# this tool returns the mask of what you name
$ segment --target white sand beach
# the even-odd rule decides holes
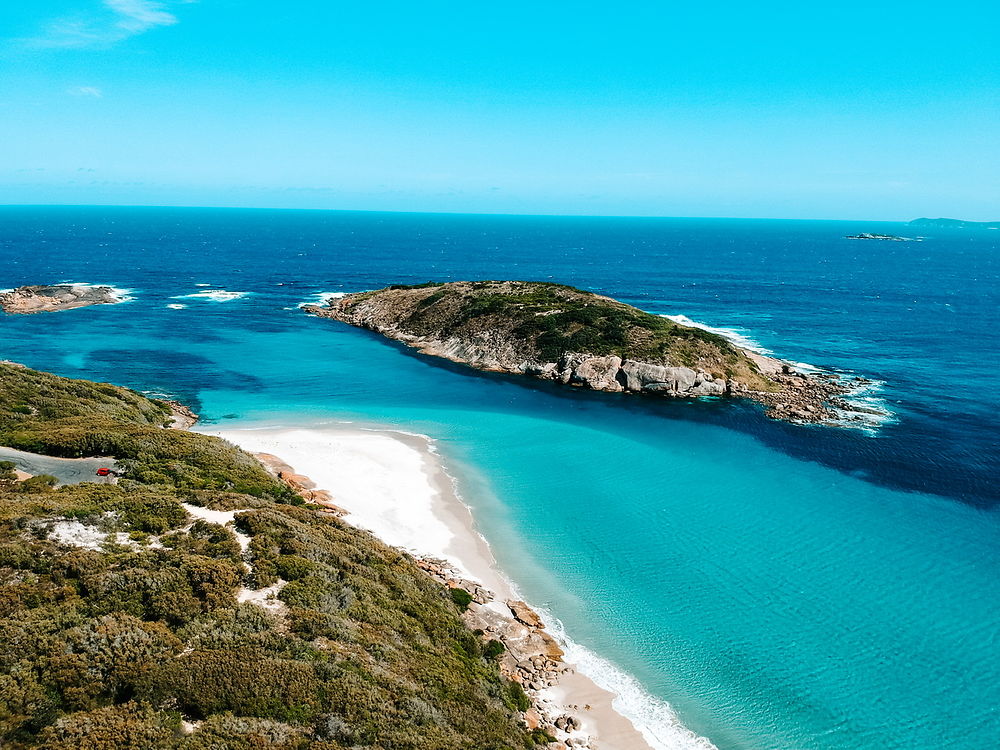
[[[521,598],[498,569],[488,544],[476,530],[470,511],[462,502],[429,437],[385,430],[367,430],[347,425],[341,427],[199,431],[220,437],[252,453],[266,453],[277,457],[331,495],[333,504],[347,512],[343,520],[373,533],[385,542],[419,557],[445,560],[466,578],[476,581],[494,593],[495,601],[485,606],[510,617],[504,602]],[[529,691],[536,703],[550,718],[568,714],[580,719],[582,727],[570,733],[575,747],[591,747],[603,750],[649,750],[673,746],[658,742],[647,727],[637,727],[612,705],[618,696],[598,686],[572,663],[565,664],[569,669],[558,678],[558,685],[539,691]],[[559,639],[562,647],[571,653],[577,649]],[[712,748],[707,741],[701,747]]]

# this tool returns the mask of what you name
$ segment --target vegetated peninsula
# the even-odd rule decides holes
[[[910,221],[907,225],[919,228],[935,228],[982,229],[989,229],[996,230],[1000,229],[1000,221],[984,222],[969,221],[950,218],[928,218],[924,217]]]
[[[4,748],[56,750],[138,748],[185,750],[275,748],[279,750],[434,750],[530,748],[551,739],[542,729],[528,730],[522,720],[529,702],[520,686],[501,676],[497,660],[503,646],[477,636],[460,618],[464,603],[424,572],[410,556],[345,523],[269,473],[254,457],[219,439],[171,428],[171,406],[119,387],[59,377],[0,362],[0,445],[60,457],[101,456],[114,459],[118,482],[57,485],[55,477],[23,475],[8,462],[0,463],[0,743]]]
[[[721,336],[696,327],[685,326],[607,297],[558,284],[516,281],[479,281],[399,285],[331,300],[327,306],[306,306],[308,312],[372,330],[430,354],[490,371],[520,374],[599,391],[638,393],[674,397],[743,397],[765,403],[769,416],[801,422],[824,422],[839,419],[838,409],[847,406],[839,399],[851,388],[832,376],[797,373],[788,363],[740,348]]]
[[[120,303],[122,299],[112,287],[81,284],[58,284],[23,286],[0,294],[0,309],[7,313],[16,314],[28,314],[66,310],[95,305]]]

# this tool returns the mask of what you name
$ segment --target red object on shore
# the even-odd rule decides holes
[[[111,473],[111,469],[102,467],[97,469],[96,474],[99,476],[109,476]]]

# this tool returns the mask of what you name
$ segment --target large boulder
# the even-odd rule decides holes
[[[594,390],[609,391],[622,391],[623,387],[617,378],[623,360],[617,356],[606,356],[600,357],[581,355],[569,355],[575,358],[580,357],[568,370],[568,383],[583,386]]]
[[[631,391],[664,392],[686,392],[695,385],[697,374],[694,370],[684,367],[672,367],[662,366],[630,360],[626,360],[621,367],[627,389]]]
[[[621,374],[627,390],[631,391],[693,396],[720,395],[726,393],[726,384],[724,379],[715,379],[712,375],[681,366],[662,366],[626,359],[621,366]]]

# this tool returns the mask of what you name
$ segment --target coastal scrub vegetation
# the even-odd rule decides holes
[[[163,428],[169,412],[163,404],[114,386],[68,380],[11,365],[0,365],[0,443],[65,456],[110,455],[125,469],[117,484],[53,485],[18,481],[4,463],[0,480],[0,745],[14,750],[142,747],[187,750],[279,748],[290,750],[504,750],[533,747],[547,739],[524,729],[517,713],[529,707],[523,689],[499,675],[496,646],[484,642],[462,623],[459,604],[405,554],[317,509],[293,503],[289,490],[240,450],[220,440]],[[194,518],[187,508],[237,511],[233,528]]]
[[[662,316],[654,315],[613,299],[560,284],[545,282],[479,281],[390,286],[386,289],[354,295],[339,304],[357,304],[373,297],[393,298],[400,330],[412,335],[468,341],[492,341],[511,348],[523,359],[538,362],[557,362],[566,354],[615,355],[622,358],[669,366],[683,366],[706,369],[721,377],[733,378],[765,388],[769,387],[753,365],[725,338],[700,328],[682,325]]]
[[[0,444],[26,451],[61,457],[106,456],[116,458],[130,479],[150,484],[169,484],[179,488],[227,490],[289,502],[298,502],[298,496],[285,486],[275,482],[255,459],[242,452],[235,452],[222,440],[165,428],[170,422],[171,410],[169,405],[117,386],[63,378],[7,363],[0,363]]]

